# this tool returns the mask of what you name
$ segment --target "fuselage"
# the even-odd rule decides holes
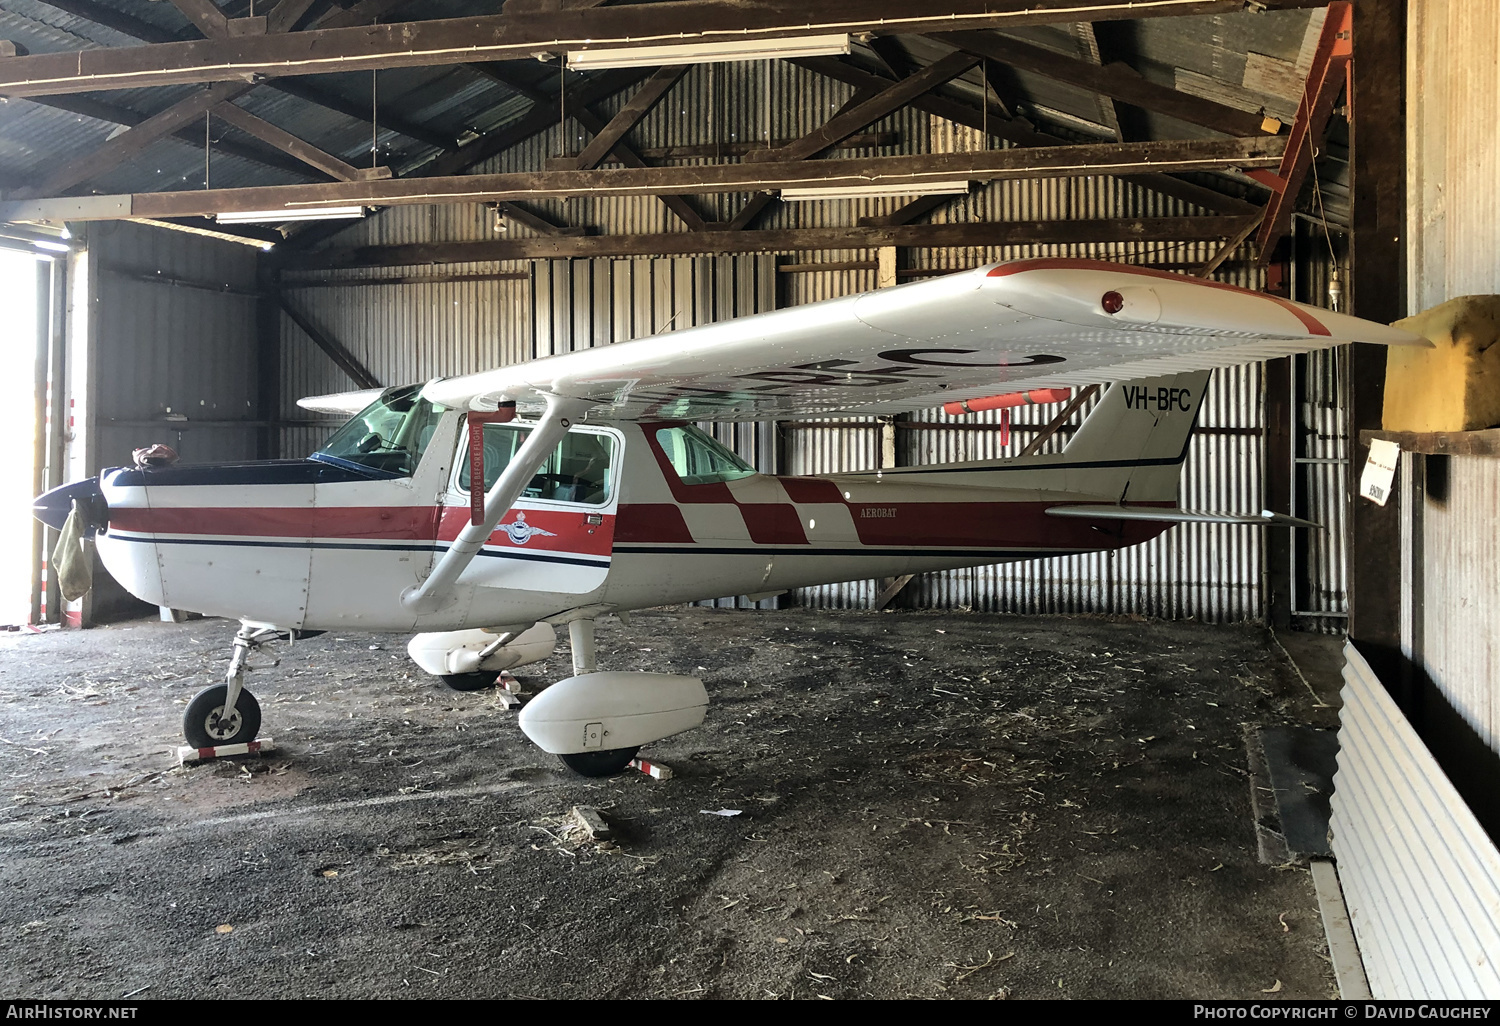
[[[374,477],[364,469],[316,459],[106,471],[100,478],[110,523],[96,540],[103,563],[128,591],[151,603],[292,628],[436,631],[530,623],[578,609],[608,611],[1121,547],[1145,541],[1167,529],[1163,523],[1102,524],[1045,516],[1044,509],[1061,503],[1115,501],[1096,477],[1053,456],[813,477],[781,477],[749,473],[684,475],[680,425],[639,423],[573,428],[597,452],[609,452],[609,473],[593,472],[606,486],[585,495],[553,474],[514,504],[437,612],[417,613],[401,604],[400,594],[423,579],[469,518],[463,414],[448,410],[438,421],[412,474]]]

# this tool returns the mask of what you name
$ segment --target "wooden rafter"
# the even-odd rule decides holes
[[[1012,118],[1002,106],[992,101],[988,112],[935,93],[929,93],[912,100],[912,107],[1024,147],[1066,145],[1066,140],[1037,130],[1031,123],[1020,118]],[[1219,212],[1247,216],[1259,210],[1255,205],[1162,173],[1120,175],[1131,184]],[[888,82],[885,78],[862,70],[840,59],[828,57],[798,59],[791,62],[814,72],[859,87]]]
[[[577,195],[682,195],[767,191],[795,185],[856,186],[898,183],[920,191],[921,184],[958,178],[972,181],[1130,173],[1153,169],[1176,170],[1267,166],[1281,161],[1283,138],[1262,136],[1256,138],[1071,145],[910,156],[833,159],[776,163],[592,169],[588,171],[545,171],[390,180],[32,200],[0,204],[0,217],[28,219],[105,219],[136,216],[171,217],[337,204],[392,205],[508,201]]]
[[[248,92],[253,86],[242,83],[220,83],[205,89],[198,90],[168,108],[109,140],[93,151],[70,161],[55,169],[37,186],[15,192],[13,199],[60,195],[116,167],[139,154],[151,143],[165,136],[174,134],[218,105]]]
[[[391,170],[387,167],[357,168],[243,109],[230,102],[223,102],[213,108],[213,114],[249,134],[339,181],[364,181],[391,177]]]
[[[974,67],[980,60],[968,54],[954,53],[941,58],[924,68],[882,89],[860,102],[849,105],[824,124],[796,141],[778,148],[748,153],[745,159],[759,161],[788,161],[805,159],[826,151],[851,135]]]
[[[971,30],[1079,20],[1084,15],[1094,20],[1239,11],[1243,0],[1187,0],[1143,6],[1130,0],[1055,0],[1040,6],[1033,0],[947,0],[941,11],[927,12],[905,0],[848,0],[824,13],[810,27],[806,0],[776,0],[731,4],[716,0],[676,0],[578,11],[505,14],[163,43],[14,57],[0,64],[0,95],[27,96],[228,80],[336,73],[383,68],[461,64],[476,60],[524,59],[536,53],[618,46],[644,46],[668,33],[679,44],[729,38],[771,40],[804,36],[811,31],[883,34],[944,32],[961,25]],[[1319,7],[1327,0],[1261,0],[1268,7]]]
[[[149,43],[165,43],[179,41],[172,33],[155,25],[91,0],[40,0],[50,6],[103,26],[123,35]],[[371,109],[347,101],[341,96],[293,78],[268,81],[264,87],[361,121],[368,121]],[[383,105],[376,112],[382,126],[393,131],[442,150],[453,150],[456,140],[411,123]],[[337,20],[339,25],[356,25],[361,23],[356,12],[365,5],[357,6],[324,19],[324,24]],[[386,8],[400,6],[387,0]],[[277,11],[267,16],[268,24]]]
[[[321,269],[439,264],[505,260],[708,254],[747,252],[803,252],[834,249],[874,249],[891,246],[956,247],[1101,243],[1213,241],[1230,237],[1244,225],[1243,217],[1219,217],[1050,221],[1019,221],[925,225],[757,230],[730,232],[681,232],[641,235],[611,235],[376,246],[312,251],[288,256],[283,266],[289,269]]]
[[[1122,62],[1102,65],[992,33],[961,32],[939,34],[935,38],[968,52],[1146,109],[1232,136],[1244,136],[1263,131],[1264,117],[1148,81]]]
[[[651,75],[609,121],[601,127],[574,160],[574,170],[584,170],[594,167],[613,151],[617,150],[617,143],[648,114],[687,71],[686,65],[660,68]]]
[[[30,102],[81,115],[103,122],[132,128],[150,119],[148,115],[101,101],[89,96],[35,97]],[[289,172],[300,177],[313,179],[318,176],[304,163],[287,157],[280,152],[253,145],[246,145],[230,139],[221,139],[214,145],[223,152],[266,166]],[[173,133],[174,137],[197,147],[203,145],[203,133],[195,127],[188,127]]]

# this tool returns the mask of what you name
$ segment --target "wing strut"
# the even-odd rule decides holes
[[[583,400],[547,395],[547,411],[484,498],[484,514],[481,520],[466,524],[451,547],[445,552],[425,581],[404,591],[401,600],[404,607],[419,613],[431,613],[442,607],[451,597],[454,582],[477,554],[503,517],[520,497],[528,483],[552,453],[571,427],[573,420],[593,404]]]

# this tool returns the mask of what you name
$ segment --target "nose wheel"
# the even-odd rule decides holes
[[[225,683],[209,687],[198,693],[189,704],[184,714],[183,727],[185,739],[196,749],[248,743],[255,740],[261,725],[261,712],[256,698],[242,686],[245,675],[250,667],[249,654],[266,643],[280,639],[280,633],[273,628],[242,623],[233,640],[233,652]]]
[[[228,685],[220,684],[206,688],[194,697],[184,713],[183,728],[187,742],[194,748],[218,747],[235,744],[248,743],[256,738],[261,724],[261,713],[258,702],[250,692],[241,689],[234,705],[229,707],[227,701]]]

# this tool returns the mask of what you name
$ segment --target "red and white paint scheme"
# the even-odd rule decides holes
[[[401,388],[303,400],[307,407],[358,414],[310,459],[226,466],[117,469],[39,500],[55,520],[77,501],[109,570],[129,591],[155,604],[239,618],[238,654],[274,632],[359,628],[422,632],[412,656],[459,687],[474,686],[542,651],[535,625],[569,624],[576,674],[564,684],[595,694],[592,620],[601,615],[663,604],[1136,545],[1187,519],[1261,524],[1290,518],[1178,509],[1178,478],[1210,369],[1359,341],[1391,345],[1428,344],[1403,331],[1220,284],[1139,268],[1088,261],[1034,260],[993,266],[861,295]],[[1113,383],[1061,453],[983,462],[805,477],[758,475],[693,423],[893,414],[992,396]],[[636,752],[598,744],[607,723],[562,757],[585,772],[619,772]],[[212,705],[190,710],[215,744],[248,738],[220,736],[240,694],[234,669]],[[633,715],[651,713],[652,688],[641,688]]]

